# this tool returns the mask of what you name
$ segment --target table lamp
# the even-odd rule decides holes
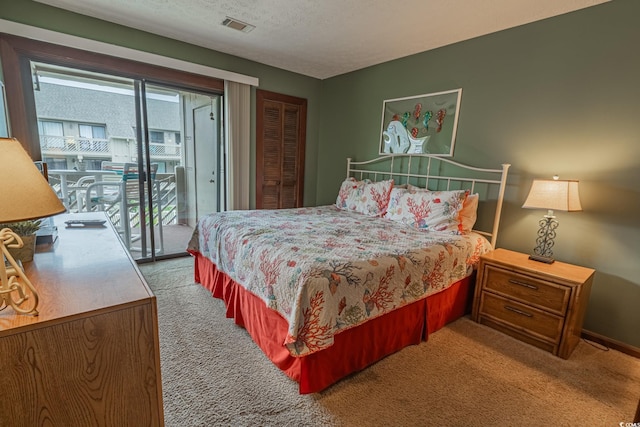
[[[552,249],[556,235],[555,231],[558,226],[558,222],[555,218],[553,210],[570,211],[582,211],[578,190],[578,181],[574,180],[559,180],[559,176],[554,176],[552,180],[534,180],[527,198],[522,208],[530,208],[547,209],[548,213],[539,222],[538,236],[536,240],[537,245],[534,249],[534,254],[530,255],[530,259],[551,264],[554,262]]]
[[[17,139],[0,137],[0,223],[10,223],[40,218],[64,212],[65,208],[25,150]],[[37,292],[22,269],[10,254],[8,248],[19,248],[23,246],[23,240],[9,228],[1,228],[0,233],[0,249],[2,256],[0,263],[0,310],[10,306],[19,314],[38,315],[37,307],[39,300]]]

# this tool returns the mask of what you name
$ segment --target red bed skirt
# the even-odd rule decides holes
[[[472,276],[457,282],[448,289],[369,321],[357,327],[345,330],[334,337],[334,346],[302,357],[293,357],[283,344],[287,333],[287,322],[279,313],[268,308],[261,299],[246,290],[217,268],[210,260],[195,252],[195,280],[211,292],[213,296],[223,300],[226,306],[226,317],[235,319],[235,323],[245,328],[256,343],[274,364],[292,379],[298,382],[300,394],[320,392],[347,375],[356,372],[405,347],[428,339],[428,335],[469,312],[469,304],[474,282]]]

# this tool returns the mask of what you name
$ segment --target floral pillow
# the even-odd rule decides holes
[[[467,197],[466,197],[462,208],[459,214],[460,226],[460,231],[466,233],[472,231],[477,219],[477,211],[479,200],[479,193],[470,194],[467,191]],[[408,183],[406,189],[412,193],[420,191],[431,191]]]
[[[467,195],[467,190],[443,191],[422,191],[412,192],[408,190],[399,190],[392,193],[385,217],[386,218],[417,228],[459,235],[462,231],[459,215]]]
[[[381,216],[385,213],[388,206],[390,193],[393,187],[393,179],[384,181],[374,182],[367,180],[358,181],[354,178],[350,177],[345,180],[341,185],[336,201],[336,207],[343,210],[355,211],[368,216]]]
[[[384,216],[388,218],[389,214],[389,209],[397,206],[399,202],[400,198],[401,198],[405,195],[411,192],[405,187],[398,187],[394,186],[390,193],[389,204],[388,203],[387,211]]]

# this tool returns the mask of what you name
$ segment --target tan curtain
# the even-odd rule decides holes
[[[227,162],[226,166],[227,174],[226,205],[228,210],[249,209],[250,154],[250,85],[228,81],[225,81],[225,90],[224,94],[225,104],[225,137],[227,149]]]

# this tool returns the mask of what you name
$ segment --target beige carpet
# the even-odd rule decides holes
[[[311,395],[298,395],[297,385],[271,364],[246,333],[224,316],[224,305],[193,281],[191,257],[139,266],[158,299],[162,376],[166,426],[533,426],[615,426],[632,421],[640,394],[640,360],[615,351],[604,351],[582,341],[569,360],[563,360],[464,318],[460,319],[431,336],[428,342],[407,348],[336,384],[322,393]]]

